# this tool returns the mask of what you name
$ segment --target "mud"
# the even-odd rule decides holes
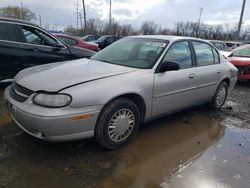
[[[109,187],[160,187],[167,188],[178,187],[207,188],[220,187],[224,188],[233,187],[244,188],[250,186],[250,121],[249,107],[250,103],[250,87],[239,85],[230,95],[223,109],[219,112],[211,111],[206,105],[165,117],[142,126],[136,138],[128,146],[116,151],[107,151],[96,144],[92,139],[84,141],[61,143],[51,143],[38,140],[21,131],[13,122],[10,116],[6,111],[1,94],[0,101],[0,187]]]

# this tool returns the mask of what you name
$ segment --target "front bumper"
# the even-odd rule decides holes
[[[238,71],[238,75],[237,76],[238,80],[249,80],[250,78],[250,66],[237,66]]]
[[[85,108],[80,108],[74,109],[70,107],[61,108],[55,109],[47,108],[38,106],[32,103],[29,99],[22,103],[17,101],[12,98],[9,94],[10,87],[7,87],[4,93],[4,97],[6,101],[9,110],[16,124],[23,130],[29,134],[37,138],[50,141],[65,141],[81,139],[89,138],[94,136],[94,131],[97,119],[101,108],[100,106]],[[83,119],[79,120],[75,120],[74,117],[80,116],[89,115],[90,118]]]

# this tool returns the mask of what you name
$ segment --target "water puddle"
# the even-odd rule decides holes
[[[235,188],[233,187],[242,188],[249,187],[250,183],[249,173],[250,171],[250,133],[249,129],[233,128],[234,124],[243,123],[239,120],[235,119],[226,118],[220,123],[212,117],[211,112],[207,112],[203,110],[199,113],[185,112],[148,123],[142,127],[137,136],[128,146],[116,151],[110,151],[104,150],[96,144],[93,140],[65,143],[56,143],[44,142],[27,135],[21,131],[13,122],[9,114],[0,117],[0,186],[5,185],[15,187],[31,187],[35,184],[39,187],[80,187],[121,188],[125,187],[138,188],[142,187],[183,188]],[[222,124],[226,125],[230,124],[229,128]]]
[[[181,123],[175,120],[161,120],[152,122],[144,128],[133,142],[119,152],[119,160],[114,168],[111,176],[98,183],[96,187],[154,187],[173,188],[177,187],[198,188],[219,188],[236,187],[241,188],[249,187],[250,181],[249,175],[250,169],[250,132],[246,130],[239,130],[227,128],[219,124],[216,120],[208,118],[206,115],[195,115],[190,119],[189,123]]]

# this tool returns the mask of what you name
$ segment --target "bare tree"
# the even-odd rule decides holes
[[[157,24],[156,24],[152,21],[144,21],[141,26],[141,29],[140,29],[143,35],[150,35],[155,34],[158,27]]]

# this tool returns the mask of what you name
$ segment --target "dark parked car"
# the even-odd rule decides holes
[[[98,44],[99,46],[100,51],[102,49],[103,49],[116,41],[122,38],[122,37],[119,36],[105,35],[101,37],[96,41],[92,41]]]
[[[19,71],[25,68],[33,66],[38,65],[61,61],[76,59],[87,57],[88,58],[92,56],[95,52],[88,50],[69,46],[61,42],[55,37],[45,30],[38,26],[34,24],[27,22],[19,20],[6,18],[0,18],[0,79],[0,83],[5,82],[10,82]]]
[[[82,36],[82,40],[87,41],[85,42],[90,42],[98,40],[101,36],[99,35],[87,35],[83,37]]]

